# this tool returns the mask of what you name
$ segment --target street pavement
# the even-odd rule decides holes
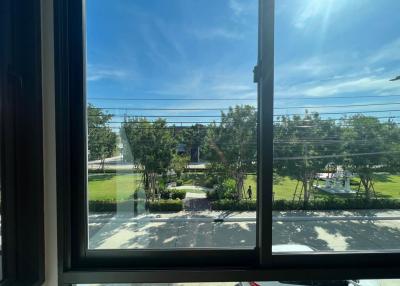
[[[256,212],[229,212],[201,211],[191,212],[184,211],[177,213],[167,213],[147,214],[134,217],[131,213],[105,214],[89,214],[89,249],[136,249],[151,248],[156,249],[205,247],[210,248],[251,248],[255,246],[256,236]],[[299,244],[306,245],[317,251],[352,251],[375,250],[400,250],[400,211],[365,210],[361,211],[307,212],[303,211],[273,212],[273,227],[272,232],[274,244]]]

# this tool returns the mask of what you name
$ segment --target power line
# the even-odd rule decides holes
[[[316,113],[319,115],[338,115],[357,114],[367,114],[376,113],[395,112],[400,112],[400,110],[396,109],[397,110],[387,110],[369,111],[363,111],[345,112],[325,112],[327,113],[319,112],[314,112],[308,113],[309,116],[312,116],[312,114]],[[272,116],[276,117],[295,116],[301,116],[306,115],[306,113],[295,113],[291,114],[275,114]]]
[[[295,160],[314,159],[333,158],[347,157],[366,156],[375,155],[394,154],[399,154],[400,152],[400,151],[385,151],[381,152],[377,152],[361,153],[346,154],[330,155],[312,156],[308,156],[288,157],[277,157],[272,160],[279,161]]]
[[[278,107],[274,107],[274,110],[298,109],[310,109],[315,108],[313,109],[324,108],[343,108],[362,107],[379,106],[400,105],[400,102],[392,102],[388,103],[374,103],[358,104],[336,105],[321,105],[317,106],[313,105],[303,106],[296,106]],[[229,108],[140,108],[118,107],[92,107],[93,109],[108,110],[124,110],[147,111],[216,111],[229,110]]]
[[[105,98],[97,97],[89,97],[88,101],[96,100],[101,101],[99,100],[108,101],[257,101],[257,98],[149,98],[145,97],[139,98],[117,98],[109,97]],[[311,96],[305,97],[307,96],[297,97],[293,96],[289,97],[274,97],[274,101],[285,100],[324,100],[349,99],[347,100],[355,99],[376,98],[383,99],[385,98],[400,97],[400,95],[395,94],[393,95],[377,95],[355,96],[335,96],[319,97]]]

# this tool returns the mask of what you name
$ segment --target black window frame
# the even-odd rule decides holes
[[[44,280],[44,217],[43,194],[43,154],[42,111],[41,42],[41,10],[40,1],[20,0],[5,0],[0,2],[0,116],[1,210],[2,255],[3,275],[0,285],[41,285]]]
[[[66,285],[78,283],[187,282],[293,280],[328,279],[395,278],[400,276],[400,254],[389,251],[338,252],[334,253],[322,252],[306,254],[284,254],[272,253],[272,198],[273,176],[273,107],[274,82],[274,30],[275,0],[259,0],[259,59],[254,72],[259,94],[258,183],[260,192],[258,192],[257,233],[256,246],[254,250],[246,249],[221,250],[217,249],[169,250],[87,250],[86,184],[86,109],[85,86],[85,13],[84,0],[60,0],[55,2],[55,33],[57,168],[59,260],[59,285]]]

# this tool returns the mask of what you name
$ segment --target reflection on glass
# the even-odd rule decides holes
[[[87,72],[88,170],[89,248],[96,249],[217,247],[222,248],[254,248],[256,237],[257,146],[256,141],[257,115],[257,91],[252,72],[257,59],[258,17],[258,1],[239,0],[231,1],[222,0],[118,1],[99,1],[87,0]]]
[[[274,208],[273,241],[276,252],[295,252],[377,250],[399,249],[400,227],[400,129],[399,125],[400,109],[400,83],[399,79],[400,49],[400,19],[395,11],[400,10],[400,2],[394,0],[372,1],[357,0],[351,1],[283,0],[276,3],[276,30],[274,132]]]

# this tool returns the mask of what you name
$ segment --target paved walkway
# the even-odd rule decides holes
[[[90,215],[90,239],[89,244],[90,248],[107,249],[130,248],[228,247],[239,248],[255,247],[256,231],[255,212],[217,212],[213,211],[187,212],[144,215],[136,217],[126,214],[122,214],[115,216],[108,214]],[[274,212],[274,220],[272,233],[274,244],[300,244],[307,245],[318,251],[378,250],[383,249],[400,249],[400,211],[371,211],[343,212]]]

